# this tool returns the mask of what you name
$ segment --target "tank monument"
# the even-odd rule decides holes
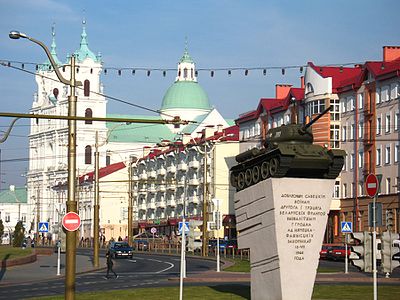
[[[234,200],[238,234],[238,248],[250,248],[251,278],[251,298],[256,300],[261,299],[311,299],[319,258],[319,252],[321,248],[334,188],[335,179],[339,174],[343,166],[345,155],[344,150],[330,149],[313,144],[312,124],[328,112],[329,108],[306,125],[294,124],[284,125],[268,130],[263,149],[252,149],[236,156],[237,165],[231,168],[230,181],[236,189]]]

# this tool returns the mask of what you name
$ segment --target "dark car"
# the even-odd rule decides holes
[[[228,240],[226,243],[226,248],[236,249],[238,248],[237,241],[238,240],[233,239],[232,240]]]
[[[126,242],[113,242],[112,244],[111,242],[109,249],[111,256],[115,258],[122,257],[127,257],[132,258],[133,256],[133,248]]]

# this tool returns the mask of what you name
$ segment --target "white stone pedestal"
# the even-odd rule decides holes
[[[235,194],[235,207],[238,235],[238,248],[250,248],[251,276],[251,299],[257,300],[280,299],[296,300],[311,299],[319,258],[319,253],[322,243],[333,193],[335,180],[295,178],[270,178]]]

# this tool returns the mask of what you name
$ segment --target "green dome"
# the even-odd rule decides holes
[[[197,82],[191,81],[176,81],[167,91],[163,99],[162,103],[161,110],[180,108],[205,109],[211,109],[207,94],[205,92],[201,86]]]

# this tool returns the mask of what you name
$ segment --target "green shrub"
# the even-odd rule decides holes
[[[23,226],[23,225],[22,221],[19,221],[16,225],[15,227],[13,241],[13,247],[21,247],[25,236],[25,229]]]

